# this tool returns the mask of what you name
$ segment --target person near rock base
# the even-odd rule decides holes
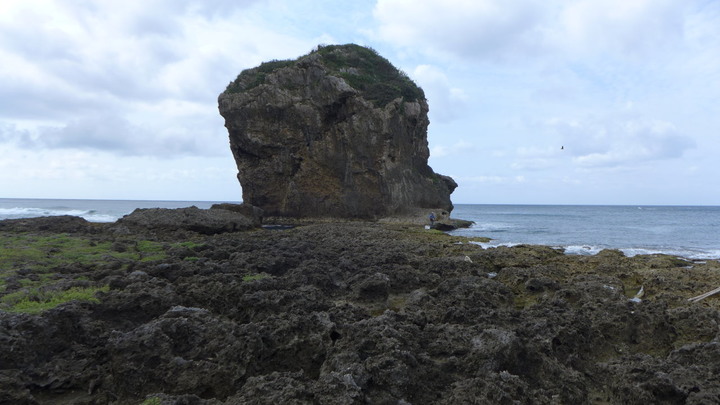
[[[433,226],[435,221],[436,221],[436,217],[434,212],[431,212],[429,215],[430,226]]]

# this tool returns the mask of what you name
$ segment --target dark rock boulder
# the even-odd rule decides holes
[[[467,228],[473,225],[475,222],[465,220],[455,219],[446,219],[448,220],[439,221],[432,224],[430,228],[442,231],[450,231],[455,230],[459,228]]]
[[[144,209],[137,209],[130,214],[123,217],[116,222],[117,227],[126,227],[130,229],[143,229],[161,231],[191,231],[203,234],[214,234],[247,230],[257,227],[252,219],[240,213],[222,209],[201,209],[194,207],[171,209],[160,208]]]
[[[262,208],[267,216],[298,217],[374,218],[403,214],[418,208],[452,211],[450,195],[458,185],[449,177],[436,174],[428,165],[429,150],[427,141],[428,107],[423,91],[404,74],[373,50],[355,45],[324,46],[296,60],[268,62],[242,72],[219,97],[219,109],[229,133],[231,148],[239,170],[238,176],[243,190],[243,201]]]
[[[93,226],[88,221],[80,217],[68,215],[51,216],[31,218],[9,219],[0,221],[0,231],[27,232],[35,232],[39,231],[63,233],[72,233],[93,231]]]
[[[220,204],[213,204],[210,209],[219,209],[226,210],[239,213],[243,215],[252,220],[254,226],[259,227],[262,225],[264,213],[262,209],[258,207],[247,204],[218,203]]]

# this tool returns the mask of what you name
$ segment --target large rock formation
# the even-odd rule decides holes
[[[452,211],[450,195],[457,185],[450,177],[437,174],[427,165],[429,151],[427,142],[428,106],[423,91],[405,75],[373,50],[355,45],[324,46],[296,60],[268,62],[242,72],[219,97],[219,109],[229,133],[231,148],[237,164],[244,202],[260,207],[269,216],[374,218],[411,212],[419,208]]]

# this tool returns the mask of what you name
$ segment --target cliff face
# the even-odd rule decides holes
[[[219,109],[229,133],[231,148],[238,167],[244,202],[261,207],[267,216],[372,218],[409,212],[418,208],[452,210],[450,195],[457,185],[451,178],[436,174],[427,164],[429,153],[427,142],[428,106],[423,93],[411,80],[372,50],[355,45],[325,46],[294,61],[272,61],[242,72],[219,97]]]

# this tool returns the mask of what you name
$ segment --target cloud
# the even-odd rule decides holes
[[[150,124],[139,125],[117,115],[107,114],[73,120],[62,126],[43,126],[32,129],[20,129],[11,124],[0,125],[0,141],[12,144],[27,151],[70,149],[81,151],[105,151],[124,156],[160,156],[165,158],[184,156],[215,156],[227,154],[225,142],[214,142],[212,138],[224,139],[224,136],[216,132],[201,128],[168,127],[154,128]],[[214,147],[222,143],[222,148]]]
[[[205,2],[161,0],[146,2],[76,0],[68,2],[30,0],[1,3],[0,8],[0,87],[0,122],[4,123],[0,141],[27,148],[117,151],[119,155],[171,157],[175,154],[209,156],[227,153],[227,137],[216,107],[217,96],[240,71],[266,60],[303,54],[311,48],[312,42],[304,38],[296,39],[264,25],[262,17],[253,10],[258,1],[213,0]],[[22,131],[13,125],[23,123]]]
[[[424,90],[430,106],[430,111],[429,113],[431,120],[437,120],[441,122],[448,122],[463,116],[467,107],[468,97],[462,89],[451,86],[447,76],[439,68],[429,65],[419,65],[413,71],[412,76]]]
[[[453,176],[454,179],[460,183],[470,183],[493,184],[513,184],[522,183],[526,182],[526,178],[522,175],[514,176],[507,176],[487,175],[485,176]]]
[[[143,140],[149,138],[147,132],[125,120],[119,117],[111,115],[86,118],[70,122],[62,127],[43,127],[32,140],[32,146],[51,149],[60,148],[98,150],[113,150],[130,154],[139,152],[142,147]]]
[[[15,124],[9,123],[5,123],[0,121],[0,143],[22,143],[24,139],[29,138],[31,133],[26,129],[22,129],[18,128]]]
[[[609,167],[632,166],[645,162],[680,158],[687,151],[695,147],[696,143],[690,136],[681,134],[672,123],[658,120],[647,120],[636,117],[607,117],[601,120],[588,120],[584,122],[556,122],[552,125],[562,137],[565,148],[563,152],[569,154],[576,165],[582,167]]]
[[[263,59],[262,52],[270,49],[285,51],[299,42],[264,28],[261,20],[253,21],[253,13],[238,14],[256,1],[235,2],[216,0],[210,2],[172,1],[167,0],[147,2],[105,1],[43,2],[31,1],[14,3],[0,19],[0,53],[13,61],[13,66],[0,69],[1,75],[16,75],[23,87],[67,92],[68,87],[76,91],[89,91],[127,100],[159,100],[167,97],[182,96],[199,81],[190,78],[204,78],[203,84],[214,84],[219,78],[208,73],[216,73],[219,65],[231,65],[249,57],[248,53],[259,53],[248,62]],[[192,69],[193,74],[185,76],[186,84],[172,73],[179,71],[187,74]],[[175,81],[169,84],[168,75]],[[221,15],[223,20],[212,20]],[[221,79],[225,83],[233,78]],[[212,92],[223,89],[213,88]]]
[[[501,0],[428,0],[421,2],[401,0],[378,0],[374,13],[378,26],[376,35],[383,40],[401,47],[419,50],[427,55],[444,56],[451,55],[464,59],[490,61],[517,61],[520,57],[527,63],[529,58],[552,60],[559,58],[575,60],[581,55],[615,54],[633,58],[665,53],[667,49],[683,40],[685,23],[689,13],[694,11],[692,3],[669,0],[579,0],[570,2],[559,0],[538,1],[528,0],[507,1]]]
[[[643,184],[664,170],[663,184],[672,172],[687,181],[687,166],[696,166],[697,185],[717,177],[717,106],[720,101],[720,2],[703,0],[544,0],[422,0],[377,0],[373,2],[221,0],[100,0],[0,0],[0,149],[13,156],[10,168],[25,164],[28,171],[43,170],[58,178],[79,178],[100,172],[119,174],[128,180],[119,186],[115,174],[88,180],[86,196],[96,197],[100,187],[126,198],[121,189],[135,188],[153,172],[159,179],[145,190],[154,195],[162,181],[176,181],[186,190],[191,179],[204,196],[207,186],[200,171],[186,172],[188,166],[221,159],[229,180],[217,189],[237,191],[233,160],[227,146],[227,134],[217,110],[217,95],[243,70],[267,60],[291,58],[306,53],[319,43],[357,43],[371,46],[402,67],[423,87],[430,102],[430,138],[432,166],[442,173],[464,173],[468,178],[459,191],[478,203],[484,189],[495,189],[498,201],[528,201],[530,188],[540,178],[549,179],[542,187],[567,176],[607,178],[607,184]],[[19,195],[38,195],[44,187],[58,187],[42,193],[73,196],[68,183],[48,180],[40,186],[18,177],[19,169],[7,170],[0,184]],[[568,186],[547,190],[555,202],[562,202]],[[589,182],[588,193],[598,193]],[[160,179],[165,170],[173,176]]]
[[[159,200],[216,200],[237,201],[241,200],[241,191],[235,175],[237,170],[233,160],[229,155],[216,158],[185,156],[174,159],[160,159],[150,156],[118,156],[114,153],[92,150],[85,151],[64,149],[52,150],[28,150],[0,147],[1,151],[8,152],[6,158],[0,160],[0,182],[6,194],[27,198],[81,198]]]
[[[36,69],[39,74],[23,83],[26,87],[43,86],[49,79],[81,91],[102,91],[118,97],[133,98],[162,97],[162,92],[154,80],[138,80],[138,78],[156,78],[164,66],[183,57],[173,40],[182,34],[176,16],[171,13],[158,13],[162,18],[153,15],[154,7],[133,7],[140,3],[126,2],[122,5],[116,1],[99,10],[83,1],[80,7],[72,3],[48,2],[37,8],[37,3],[30,1],[28,7],[17,7],[10,16],[5,16],[0,33],[2,48]]]
[[[559,147],[554,146],[541,148],[535,147],[521,147],[516,151],[517,160],[511,164],[511,168],[517,170],[542,170],[556,167],[561,164],[562,153],[565,151]]]
[[[489,58],[505,57],[517,48],[531,50],[537,46],[539,24],[543,21],[544,8],[540,2],[529,0],[520,0],[509,2],[501,0],[432,0],[420,2],[414,2],[402,0],[379,0],[374,10],[374,15],[379,24],[377,35],[384,40],[405,47],[418,47],[436,55],[457,55],[462,57]]]
[[[513,170],[533,171],[557,169],[567,170],[573,168],[583,169],[636,167],[645,163],[674,160],[682,157],[687,152],[696,147],[697,143],[691,136],[684,134],[673,124],[667,121],[646,119],[635,113],[627,111],[622,111],[581,119],[550,119],[542,123],[529,124],[536,133],[535,138],[517,149],[511,155],[513,160],[510,166]]]
[[[475,146],[468,142],[462,140],[457,142],[450,146],[440,145],[433,146],[430,151],[431,158],[439,158],[451,156],[455,156],[459,154],[472,153],[475,151]]]
[[[684,30],[684,21],[686,17],[689,3],[670,0],[582,0],[567,3],[558,14],[559,30],[555,31],[553,39],[559,44],[567,47],[574,52],[605,52],[620,53],[626,56],[640,57],[661,52],[682,39]]]

